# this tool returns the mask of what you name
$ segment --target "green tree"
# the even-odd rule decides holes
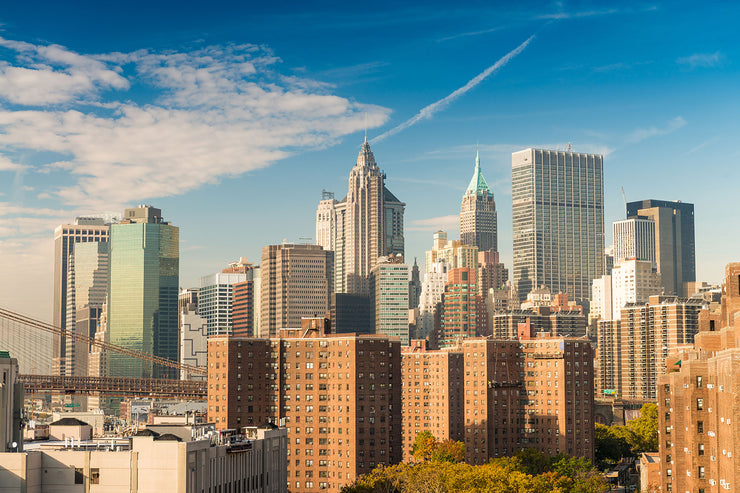
[[[412,456],[418,461],[427,461],[431,460],[437,448],[438,444],[436,437],[429,431],[423,431],[417,434],[412,449]]]
[[[658,408],[656,404],[652,403],[646,403],[641,408],[639,417],[629,422],[628,427],[634,435],[636,439],[633,448],[633,452],[637,453],[646,452],[658,452]]]
[[[634,437],[630,431],[621,427],[610,427],[597,423],[595,426],[595,459],[598,466],[603,469],[611,465],[618,463],[623,458],[631,455],[631,450]]]
[[[465,445],[461,442],[448,439],[438,443],[431,457],[431,461],[439,461],[457,463],[465,460]]]

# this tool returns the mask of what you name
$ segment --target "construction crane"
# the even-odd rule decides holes
[[[0,308],[0,320],[17,323],[29,327],[45,331],[60,336],[65,336],[86,344],[97,346],[105,350],[116,352],[120,354],[159,365],[185,371],[191,374],[207,375],[207,368],[203,367],[197,367],[146,353],[129,349],[102,341],[71,331],[67,331],[48,323],[2,308]]]

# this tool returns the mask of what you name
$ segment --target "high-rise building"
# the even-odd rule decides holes
[[[461,241],[466,244],[476,246],[480,252],[491,250],[497,253],[497,213],[493,193],[489,188],[482,174],[478,151],[476,150],[475,168],[473,176],[462,198],[459,223]]]
[[[376,264],[371,271],[370,280],[370,286],[372,294],[374,313],[374,332],[392,337],[399,337],[403,346],[407,346],[409,342],[409,318],[408,265],[404,263],[402,257],[390,256],[379,258]]]
[[[544,285],[554,292],[568,293],[573,300],[589,299],[592,281],[604,274],[603,156],[595,154],[586,154],[567,151],[555,151],[529,148],[512,154],[513,246],[513,279],[521,300],[534,288]]]
[[[281,328],[299,328],[303,317],[323,316],[329,311],[331,296],[333,292],[333,252],[325,250],[319,245],[285,243],[280,245],[270,245],[263,248],[260,272],[261,283],[260,292],[260,314],[259,337],[275,337]]]
[[[693,347],[683,348],[665,361],[666,373],[659,376],[657,384],[659,461],[660,471],[651,481],[663,491],[684,492],[707,492],[736,491],[740,482],[740,471],[737,466],[738,434],[740,423],[740,349],[738,345],[738,309],[740,305],[740,263],[732,263],[726,266],[721,308],[716,312],[702,312],[702,327],[696,335]]]
[[[500,260],[499,252],[491,250],[478,252],[478,294],[485,297],[491,289],[498,289],[504,285],[508,280],[508,270]]]
[[[331,308],[331,315],[332,333],[338,333],[373,334],[375,331],[375,314],[373,298],[369,296],[344,293],[335,293],[332,295]]]
[[[688,282],[696,281],[695,260],[694,204],[677,201],[673,202],[650,199],[648,200],[627,203],[627,218],[639,216],[653,220],[655,225],[655,260],[666,294],[679,295],[683,293],[683,284]]]
[[[198,295],[198,314],[207,320],[208,334],[212,335],[233,332],[232,319],[234,284],[242,283],[253,279],[253,264],[249,263],[246,258],[241,258],[238,262],[234,262],[220,272],[207,276],[201,277]]]
[[[9,351],[2,349],[0,353],[0,373],[2,377],[2,384],[0,388],[0,452],[23,452],[23,417],[24,391],[23,384],[17,381],[19,370],[18,360],[11,357]],[[5,473],[6,478],[14,475]]]
[[[694,335],[699,331],[699,312],[708,305],[704,300],[697,298],[683,298],[656,295],[649,298],[649,302],[628,304],[622,308],[620,320],[598,322],[597,335],[599,351],[599,372],[598,378],[600,390],[610,390],[623,399],[645,401],[655,401],[657,397],[657,377],[665,371],[664,360],[681,346],[693,343]]]
[[[179,336],[178,315],[179,267],[179,228],[162,220],[161,210],[148,206],[140,206],[133,209],[125,209],[123,221],[110,227],[110,268],[107,323],[107,341],[113,344],[172,360],[178,361]],[[159,377],[177,378],[176,371],[168,368],[153,367],[152,363],[117,354],[109,354],[108,359],[108,375],[144,378]]]
[[[234,283],[232,286],[232,335],[239,337],[252,337],[257,335],[259,330],[259,290],[260,272],[259,267],[255,267],[251,272],[252,278],[245,281]]]
[[[430,265],[426,265],[426,271],[422,285],[421,295],[419,305],[419,323],[417,327],[416,338],[424,338],[431,334],[435,326],[435,317],[438,305],[441,303],[448,277],[448,268],[447,263],[443,260],[438,260]]]
[[[104,241],[78,243],[68,258],[67,287],[67,311],[65,325],[68,332],[74,332],[87,337],[94,338],[101,310],[107,295],[109,271],[109,243]],[[65,360],[65,375],[72,376],[88,376],[88,362],[89,344],[70,337],[66,339]]]
[[[422,287],[420,277],[420,271],[415,257],[414,262],[411,271],[411,278],[409,282],[409,308],[413,309],[418,307],[421,295],[421,291]]]
[[[207,367],[207,339],[208,335],[207,320],[202,317],[195,312],[186,310],[180,313],[180,327],[179,342],[180,348],[179,355],[181,364],[185,364],[197,367]],[[185,380],[205,380],[205,375],[193,374],[184,369],[180,369],[180,379]]]
[[[592,292],[589,316],[589,321],[604,320],[612,320],[614,314],[612,303],[613,299],[612,292],[612,276],[609,274],[596,279],[592,280]]]
[[[87,242],[108,242],[110,226],[105,219],[97,217],[77,217],[73,224],[64,224],[57,227],[54,232],[54,279],[52,324],[66,331],[68,272],[68,264],[70,256],[73,252],[75,244]],[[65,369],[66,337],[54,334],[52,346],[52,373],[62,375]]]
[[[631,303],[645,304],[649,301],[650,296],[662,294],[663,289],[660,278],[651,261],[631,260],[624,260],[615,265],[611,275],[612,287],[611,291],[612,295],[611,309],[614,318],[620,319],[622,308]]]
[[[444,260],[450,269],[457,268],[470,268],[478,270],[478,247],[466,244],[458,240],[447,241],[447,233],[442,231],[436,231],[433,236],[433,248],[425,252],[425,266],[426,272],[430,272],[431,266],[436,262],[440,260]]]
[[[382,335],[329,334],[326,330],[326,320],[322,318],[307,318],[296,328],[283,330],[271,339],[219,336],[209,337],[209,363],[220,367],[221,375],[209,374],[208,419],[220,429],[284,421],[288,431],[288,474],[291,492],[338,491],[362,474],[369,473],[378,465],[391,465],[401,461],[401,409],[400,340]]]
[[[364,141],[355,165],[350,172],[348,194],[342,201],[335,201],[330,193],[324,191],[317,212],[317,244],[335,252],[335,287],[337,293],[344,293],[370,295],[369,280],[370,272],[380,256],[404,255],[404,241],[403,220],[405,204],[396,198],[385,186],[385,175],[377,165],[367,140]]]
[[[464,339],[477,336],[476,312],[476,270],[469,268],[456,268],[448,271],[448,279],[444,289],[444,294],[442,300],[442,322],[435,339],[440,347],[447,347],[459,344]]]
[[[616,221],[613,224],[613,229],[614,249],[613,254],[615,264],[625,260],[634,259],[644,261],[655,262],[655,222],[651,219],[644,217],[632,217],[627,219]]]

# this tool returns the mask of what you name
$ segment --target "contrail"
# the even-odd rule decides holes
[[[386,138],[394,135],[412,126],[422,119],[428,119],[457,99],[475,87],[499,69],[506,65],[509,61],[522,52],[535,37],[534,34],[509,53],[508,53],[491,66],[472,79],[462,87],[456,90],[444,98],[437,101],[425,107],[417,114],[408,120],[372,139],[370,143],[376,143]]]

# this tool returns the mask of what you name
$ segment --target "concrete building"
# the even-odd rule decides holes
[[[479,252],[490,251],[497,252],[497,213],[493,193],[489,188],[482,174],[478,151],[476,150],[475,168],[473,176],[462,198],[460,217],[460,236],[462,243],[477,247]]]
[[[703,312],[701,330],[696,336],[693,346],[684,348],[665,360],[666,372],[658,378],[657,403],[658,401],[660,472],[657,477],[662,491],[702,491],[706,492],[737,491],[740,480],[740,471],[737,466],[738,440],[740,432],[740,351],[737,332],[740,308],[740,263],[731,263],[726,267],[721,310],[717,313]]]
[[[261,272],[259,267],[254,267],[251,272],[251,279],[232,284],[232,335],[239,337],[248,337],[257,336],[259,332],[260,305],[259,296],[261,285]]]
[[[238,338],[218,336],[209,338],[209,372],[208,417],[219,428],[232,428],[270,421],[279,422],[284,420],[288,433],[288,479],[291,492],[335,491],[381,464],[388,465],[401,462],[400,340],[381,335],[328,334],[325,319],[303,319],[302,328],[286,329],[273,339]]]
[[[488,251],[478,251],[478,270],[477,274],[478,284],[478,295],[482,296],[486,296],[491,289],[497,290],[505,284],[508,280],[508,270],[500,260],[499,252],[490,250]]]
[[[179,229],[162,220],[161,210],[148,206],[140,206],[133,209],[126,209],[122,221],[111,226],[110,241],[110,274],[107,309],[107,341],[113,344],[177,361],[179,345],[178,311],[179,273]],[[159,377],[176,377],[175,370],[158,367],[153,368],[152,363],[113,353],[108,356],[108,375],[144,378]]]
[[[333,195],[324,191],[317,212],[317,244],[335,253],[335,292],[366,295],[370,295],[369,280],[370,272],[379,257],[393,254],[403,256],[404,252],[403,220],[405,204],[396,198],[385,186],[385,175],[378,166],[366,139],[360,151],[355,165],[350,172],[348,194],[342,201],[334,200]]]
[[[422,284],[421,285],[420,271],[417,263],[417,259],[414,257],[414,263],[411,269],[411,277],[409,281],[409,309],[413,309],[418,308],[421,296]]]
[[[589,319],[590,323],[600,320],[612,320],[614,317],[612,287],[612,280],[611,273],[600,277],[592,281],[592,291],[589,315]]]
[[[627,203],[627,217],[643,217],[654,220],[655,226],[655,260],[658,271],[661,275],[666,294],[680,295],[683,291],[683,283],[696,281],[695,248],[694,205],[686,202],[649,199]]]
[[[190,493],[240,491],[275,493],[287,492],[286,461],[287,441],[285,429],[246,429],[247,435],[240,440],[217,437],[187,440],[173,434],[159,434],[148,429],[117,446],[120,450],[109,450],[110,440],[101,447],[89,442],[70,447],[54,449],[41,449],[20,453],[0,453],[0,491],[38,493],[76,492],[105,493],[158,493],[165,492]]]
[[[260,272],[261,284],[260,291],[260,316],[259,337],[275,337],[281,328],[300,327],[302,317],[322,316],[329,311],[331,296],[334,291],[333,286],[334,259],[333,252],[325,250],[319,245],[285,243],[281,245],[271,245],[263,248]]]
[[[24,392],[23,384],[17,381],[19,370],[18,359],[10,357],[9,351],[0,350],[0,373],[2,377],[2,385],[0,385],[0,451],[7,452],[18,452],[23,450],[22,427]]]
[[[614,263],[618,263],[625,260],[633,259],[655,263],[655,220],[645,217],[636,216],[626,219],[613,222],[614,258]]]
[[[443,259],[450,269],[459,268],[467,268],[478,269],[478,250],[476,246],[472,245],[468,245],[460,241],[455,240],[446,242],[447,236],[446,232],[438,231],[433,235],[433,248],[426,251],[425,256],[426,260],[425,267],[427,274],[435,263]]]
[[[598,378],[600,391],[610,390],[623,399],[641,401],[654,401],[657,397],[657,377],[666,371],[663,363],[670,354],[685,345],[692,343],[699,328],[699,312],[708,305],[703,299],[683,298],[668,296],[651,296],[648,303],[628,304],[622,308],[620,320],[597,322],[597,336],[599,351],[599,373]]]
[[[419,304],[419,322],[417,325],[417,338],[424,338],[431,334],[435,326],[434,322],[438,303],[441,303],[444,290],[448,277],[448,264],[443,260],[439,260],[430,265],[425,266],[426,270],[422,284],[421,294]]]
[[[370,274],[370,287],[373,298],[374,320],[374,333],[399,338],[403,346],[407,346],[409,342],[409,314],[408,310],[409,302],[408,276],[409,268],[407,264],[403,263],[403,258],[399,256],[379,257]]]
[[[513,246],[513,279],[521,300],[534,288],[543,285],[555,292],[567,293],[575,300],[589,299],[592,281],[604,274],[603,163],[603,156],[565,151],[527,149],[512,154]]]
[[[356,295],[345,293],[336,293],[332,295],[331,310],[332,331],[335,333],[343,333],[370,334],[374,333],[375,327],[375,313],[373,301],[372,297],[361,295]]]
[[[107,242],[109,237],[110,222],[98,217],[77,217],[72,224],[64,224],[57,227],[54,232],[54,276],[52,324],[66,331],[68,272],[68,264],[70,256],[74,251],[74,247],[77,243],[92,242]],[[54,335],[53,339],[52,356],[53,360],[52,367],[53,374],[63,374],[65,367],[64,360],[66,352],[66,337]]]
[[[611,276],[612,286],[611,290],[612,296],[611,308],[613,317],[618,320],[621,316],[621,309],[629,303],[643,304],[648,302],[650,296],[662,294],[663,290],[660,273],[658,274],[652,262],[640,260],[631,259],[619,261],[613,268]]]
[[[180,363],[198,367],[207,367],[207,339],[208,335],[207,320],[195,313],[187,312],[180,315],[179,359]],[[191,374],[187,371],[181,368],[180,373],[180,379],[205,380],[206,376],[198,374]]]
[[[229,267],[224,269],[219,273],[201,277],[198,298],[198,314],[207,321],[209,335],[228,333],[233,332],[232,316],[233,306],[233,292],[235,284],[253,280],[253,265],[243,256],[238,262],[231,263]]]
[[[514,286],[509,280],[504,285],[497,289],[489,289],[486,299],[486,309],[489,315],[489,319],[494,313],[503,312],[519,309],[521,304],[520,303],[518,295]]]
[[[442,310],[441,325],[439,329],[439,333],[435,335],[435,340],[439,347],[447,347],[459,344],[462,340],[479,335],[477,329],[476,308],[476,270],[469,268],[456,268],[450,270],[442,299]]]
[[[535,333],[544,333],[556,337],[572,337],[576,338],[586,336],[586,319],[582,312],[575,310],[553,310],[549,307],[539,307],[533,309],[498,312],[491,315],[492,334],[494,338],[503,340],[518,339],[519,325],[525,325],[532,328]]]

